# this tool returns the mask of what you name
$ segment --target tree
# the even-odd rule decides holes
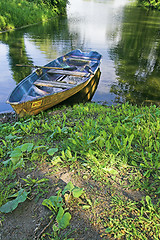
[[[139,3],[142,4],[147,7],[151,7],[152,9],[155,8],[160,10],[160,1],[158,0],[139,0]]]

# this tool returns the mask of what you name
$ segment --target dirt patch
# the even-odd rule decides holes
[[[0,113],[0,123],[9,123],[16,122],[18,118],[18,115],[14,112],[8,112],[4,113]]]
[[[52,173],[50,167],[46,165],[43,165],[43,168],[32,173],[31,177],[38,178],[43,178],[48,175],[49,182],[48,187],[48,192],[44,194],[37,202],[35,197],[31,200],[27,200],[19,205],[13,212],[3,215],[1,213],[1,221],[0,240],[26,240],[41,239],[42,233],[44,234],[47,232],[52,232],[52,225],[54,224],[49,224],[50,220],[51,211],[42,205],[42,201],[47,198],[53,195],[56,195],[56,193],[59,189],[63,189],[70,180],[75,186],[83,188],[85,190],[87,197],[91,199],[93,206],[88,210],[83,210],[80,203],[79,206],[77,201],[68,204],[67,206],[72,217],[70,225],[65,231],[73,232],[68,236],[73,238],[76,240],[86,240],[113,239],[110,235],[110,238],[104,235],[105,229],[98,223],[97,218],[103,216],[103,212],[110,209],[110,199],[113,192],[119,193],[127,198],[125,199],[134,198],[140,198],[143,196],[138,193],[123,190],[119,187],[114,187],[114,192],[111,184],[105,186],[100,182],[93,180],[90,176],[84,181],[83,174],[87,175],[87,173],[83,173],[80,175],[73,171],[71,172],[66,169]],[[20,174],[19,177],[27,177],[24,175],[29,173]],[[42,239],[49,239],[47,235]],[[103,238],[101,234],[101,233],[103,233]]]

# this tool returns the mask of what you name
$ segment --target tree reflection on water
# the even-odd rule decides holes
[[[111,91],[120,97],[125,101],[128,101],[136,104],[141,103],[146,100],[149,101],[160,101],[160,79],[159,75],[160,69],[160,25],[160,21],[159,12],[150,11],[146,13],[146,10],[138,9],[134,7],[128,9],[126,6],[124,14],[124,18],[121,33],[121,39],[116,47],[112,48],[110,52],[111,58],[115,61],[116,73],[118,77],[118,83],[111,86]]]

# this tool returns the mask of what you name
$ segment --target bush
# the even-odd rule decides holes
[[[1,11],[0,20],[0,30],[4,30],[9,28],[20,27],[26,25],[31,24],[42,21],[46,21],[47,19],[55,17],[58,14],[62,14],[65,12],[66,4],[67,0],[5,0],[7,1],[0,0],[0,7]]]
[[[153,9],[154,8],[160,10],[160,1],[158,0],[139,0],[139,3],[145,6],[146,7],[151,7]]]
[[[6,22],[4,17],[0,15],[0,30],[1,30],[5,29],[6,26]]]

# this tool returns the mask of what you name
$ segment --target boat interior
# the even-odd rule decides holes
[[[98,64],[97,59],[89,60],[91,59],[81,59],[77,57],[67,57],[63,56],[53,61],[48,64],[43,68],[38,69],[32,74],[22,81],[21,85],[18,85],[14,92],[10,97],[9,101],[13,103],[13,102],[17,102],[17,103],[29,101],[38,98],[51,94],[60,92],[65,91],[78,85],[84,82],[93,72],[97,67]],[[48,67],[49,68],[56,68],[54,69],[44,69]]]

